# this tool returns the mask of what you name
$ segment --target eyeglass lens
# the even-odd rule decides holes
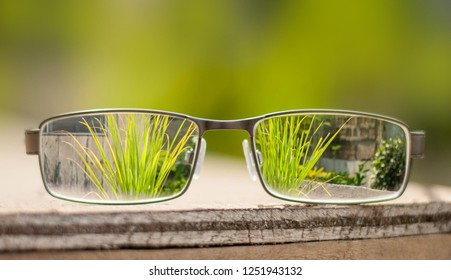
[[[41,127],[41,152],[40,159],[44,182],[49,192],[58,197],[74,200],[99,203],[137,201],[158,201],[179,195],[187,185],[192,175],[196,151],[199,138],[199,129],[195,123],[186,119],[164,114],[134,113],[103,113],[61,118],[50,120]]]
[[[343,202],[356,202],[370,199],[387,199],[400,193],[406,179],[407,161],[407,129],[395,123],[385,120],[371,117],[351,115],[321,114],[297,114],[270,118],[260,121],[255,128],[255,147],[257,167],[267,190],[274,195],[283,198],[302,201]]]

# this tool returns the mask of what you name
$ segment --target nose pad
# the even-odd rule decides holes
[[[193,179],[198,179],[200,174],[201,168],[203,164],[206,150],[207,143],[203,137],[201,140],[200,146],[201,145],[198,158],[194,171]]]
[[[245,157],[249,174],[252,180],[255,181],[257,180],[256,167],[252,156],[250,151],[249,144],[248,140],[244,139],[242,143]]]

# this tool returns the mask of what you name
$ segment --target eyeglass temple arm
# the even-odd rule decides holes
[[[411,136],[411,158],[415,158],[419,159],[424,158],[425,146],[425,131],[414,131],[410,132]],[[39,155],[39,135],[40,129],[31,129],[25,131],[25,136],[26,154],[31,155]]]

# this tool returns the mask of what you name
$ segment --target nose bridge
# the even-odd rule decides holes
[[[253,126],[256,121],[255,119],[243,119],[241,120],[203,120],[204,124],[204,131],[213,130],[243,130],[248,131],[250,134]]]

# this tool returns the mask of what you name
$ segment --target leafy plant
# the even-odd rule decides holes
[[[346,185],[355,186],[361,186],[366,178],[366,175],[369,170],[365,168],[365,163],[358,164],[358,171],[353,175],[355,176],[351,176],[346,172],[340,172],[330,171],[328,172],[324,171],[324,168],[316,168],[312,170],[309,174],[308,179],[311,180],[315,180],[321,182],[326,182],[332,184]]]
[[[336,157],[337,150],[338,152],[341,148],[341,145],[335,145],[331,146],[331,149],[333,158],[337,158]]]
[[[370,169],[365,169],[365,163],[363,163],[358,165],[358,173],[357,171],[354,175],[353,182],[354,185],[358,186],[362,185],[364,180],[366,177],[366,175],[369,170]]]
[[[321,130],[327,121],[317,119],[316,115],[295,115],[291,116],[271,118],[264,121],[257,127],[256,140],[257,148],[261,154],[262,161],[260,166],[262,175],[268,186],[282,193],[289,194],[306,195],[314,189],[323,185],[322,183],[317,183],[313,180],[306,182],[309,178],[309,174],[314,168],[320,158],[347,122],[347,121],[338,129],[333,133],[328,133],[323,136]]]
[[[81,122],[88,130],[95,148],[86,148],[73,134],[69,133],[74,143],[67,143],[75,149],[79,160],[73,160],[97,189],[99,198],[106,199],[123,199],[129,197],[137,199],[142,198],[151,198],[172,195],[180,191],[185,184],[191,170],[191,165],[181,161],[189,148],[189,141],[196,130],[194,123],[183,120],[178,124],[170,116],[160,115],[141,115],[133,114],[117,115],[109,114],[102,120],[96,118],[90,123],[85,119]]]
[[[396,139],[391,138],[387,140],[383,140],[375,155],[375,158],[371,166],[372,171],[371,180],[371,187],[375,189],[386,190],[396,190],[402,182],[404,178],[406,158],[406,148],[405,143],[400,137],[394,138]]]

